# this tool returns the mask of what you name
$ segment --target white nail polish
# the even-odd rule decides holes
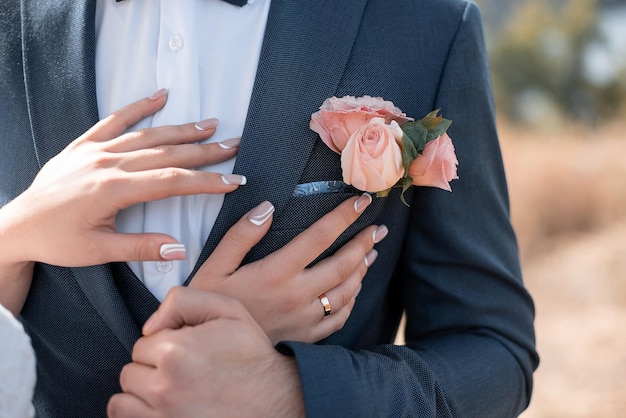
[[[163,244],[160,248],[160,254],[162,258],[167,260],[176,259],[181,259],[181,255],[186,255],[186,248],[184,244]]]
[[[218,143],[219,147],[225,150],[229,150],[239,146],[240,142],[240,138],[232,138],[220,142]]]
[[[218,119],[214,118],[210,118],[198,122],[194,124],[195,128],[200,131],[204,131],[209,129],[213,129],[217,127],[219,123]]]
[[[364,258],[364,260],[366,267],[370,267],[374,262],[376,259],[378,255],[378,252],[374,249],[373,249],[369,251]]]
[[[388,232],[388,228],[384,225],[380,225],[374,230],[372,234],[372,238],[374,243],[378,243],[384,239],[387,236]]]
[[[372,196],[368,193],[364,193],[355,201],[354,206],[355,211],[358,213],[362,212],[372,201]]]
[[[228,185],[244,185],[247,183],[247,179],[245,176],[233,174],[226,174],[221,176],[223,182]]]
[[[269,201],[265,201],[259,205],[249,214],[248,219],[251,223],[257,226],[263,225],[270,217],[274,212],[275,208]]]

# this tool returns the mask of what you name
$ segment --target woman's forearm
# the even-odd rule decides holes
[[[19,202],[14,201],[0,209],[0,303],[17,316],[20,312],[22,308],[29,291],[32,279],[34,265],[33,261],[28,260],[26,249],[22,248],[20,243],[24,241],[20,237],[20,215]]]
[[[15,315],[19,315],[29,291],[34,267],[34,262],[26,262],[24,263],[9,265],[0,265],[0,303]]]

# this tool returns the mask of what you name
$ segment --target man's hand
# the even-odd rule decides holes
[[[179,418],[218,417],[304,417],[304,405],[295,360],[277,352],[264,332],[240,302],[228,297],[199,290],[178,287],[172,289],[157,312],[149,319],[144,328],[145,336],[136,343],[133,352],[133,362],[124,367],[119,379],[124,393],[113,395],[108,406],[109,417],[175,417]]]

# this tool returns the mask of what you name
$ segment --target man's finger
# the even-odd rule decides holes
[[[178,286],[171,289],[157,311],[145,323],[143,329],[144,336],[151,335],[162,329],[178,329],[184,326],[195,326],[219,318],[239,319],[249,314],[240,302],[235,299],[215,293]]]
[[[271,224],[271,219],[274,212],[274,207],[269,201],[265,201],[250,211],[228,230],[214,251],[201,268],[201,272],[206,272],[206,274],[197,274],[191,282],[190,287],[208,290],[212,290],[211,283],[206,282],[212,278],[217,279],[225,277],[235,272],[252,247],[258,243],[267,232]]]
[[[158,416],[157,412],[152,409],[148,404],[139,398],[131,394],[123,393],[112,395],[108,403],[107,410],[107,417],[112,418],[152,418]]]

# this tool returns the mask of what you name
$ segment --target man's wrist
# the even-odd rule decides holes
[[[274,386],[279,389],[275,405],[277,407],[272,412],[274,416],[305,417],[305,413],[304,400],[300,378],[295,358],[284,354],[277,353],[276,361],[277,363],[275,368],[278,386]]]

